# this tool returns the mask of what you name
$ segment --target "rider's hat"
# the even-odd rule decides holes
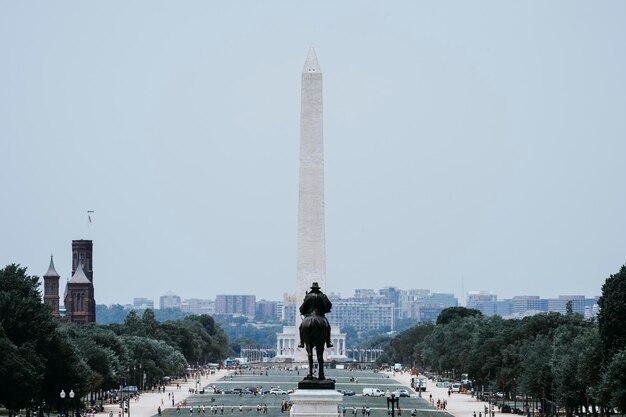
[[[313,282],[311,287],[309,287],[313,290],[317,289],[319,290],[320,288],[317,282]]]

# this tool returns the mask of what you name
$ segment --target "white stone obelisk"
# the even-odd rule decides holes
[[[311,46],[302,72],[301,87],[300,167],[299,176],[299,197],[297,251],[297,283],[296,294],[297,308],[302,303],[306,292],[313,282],[317,282],[323,291],[326,292],[325,225],[324,194],[323,112],[322,93],[322,73],[314,50]],[[300,312],[296,310],[296,330],[301,322]]]
[[[313,282],[317,282],[323,291],[329,293],[326,284],[325,230],[323,134],[322,74],[314,49],[310,48],[302,73],[301,94],[300,163],[297,250],[296,310],[300,305]],[[301,318],[299,311],[296,311],[295,326],[284,326],[282,332],[277,334],[277,360],[294,360],[298,362],[306,361],[305,349],[297,348]],[[332,326],[331,339],[335,347],[326,350],[325,358],[346,359],[346,336],[340,332],[339,326]]]

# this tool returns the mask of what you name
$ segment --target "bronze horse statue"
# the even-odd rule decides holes
[[[325,380],[323,355],[329,329],[329,325],[325,317],[314,311],[304,318],[301,325],[301,337],[308,355],[309,369],[308,375],[304,379],[316,379],[313,373],[313,348],[315,348],[317,356],[319,373],[317,380]]]

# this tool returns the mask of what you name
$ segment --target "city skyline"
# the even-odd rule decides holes
[[[349,2],[342,4],[274,4],[189,2],[187,6],[140,1],[122,5],[31,2],[0,3],[0,50],[7,64],[0,67],[0,152],[4,157],[0,169],[6,204],[0,205],[0,264],[20,263],[32,275],[44,276],[52,252],[62,288],[72,273],[71,240],[93,240],[96,304],[112,304],[121,293],[158,299],[163,292],[225,294],[242,289],[269,300],[295,290],[298,190],[299,75],[304,54],[313,45],[324,70],[326,273],[329,293],[346,293],[357,287],[429,288],[437,292],[453,292],[461,301],[468,290],[489,290],[505,298],[522,293],[547,297],[564,293],[597,296],[605,280],[626,262],[626,195],[622,192],[626,169],[621,157],[626,153],[626,53],[624,44],[626,4],[617,2],[594,4],[578,1],[466,4]]]
[[[244,292],[238,293],[223,293],[210,295],[206,297],[196,294],[188,296],[180,293],[175,293],[169,290],[153,299],[139,294],[132,296],[131,301],[116,301],[109,304],[101,303],[97,303],[104,305],[133,305],[135,300],[146,300],[150,301],[154,304],[154,308],[158,308],[158,300],[163,297],[169,295],[173,295],[179,298],[181,303],[183,303],[188,300],[197,300],[195,299],[214,301],[220,296],[245,296],[252,295],[256,297],[257,301],[282,302],[285,296],[292,296],[296,295],[285,293],[279,297],[275,298],[262,298],[252,294]],[[492,296],[496,296],[498,300],[507,300],[515,297],[536,296],[542,299],[557,299],[560,297],[574,297],[581,296],[590,299],[600,297],[600,292],[597,294],[576,294],[565,291],[556,294],[546,295],[542,295],[535,293],[514,294],[509,296],[503,296],[488,290],[483,289],[481,290],[468,290],[465,294],[465,299],[473,293],[486,293]],[[388,288],[395,288],[401,291],[426,291],[432,294],[449,294],[454,296],[458,301],[460,306],[465,306],[468,302],[463,302],[463,298],[451,291],[433,291],[428,288],[403,288],[391,286],[377,288],[355,288],[351,294],[337,293],[332,292],[328,294],[331,298],[337,298],[346,299],[359,298],[356,292],[365,290],[378,291]]]

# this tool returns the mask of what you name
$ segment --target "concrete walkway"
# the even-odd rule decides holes
[[[438,400],[447,400],[446,412],[456,417],[473,417],[475,412],[476,417],[480,416],[486,417],[484,412],[485,408],[489,409],[489,403],[480,401],[468,394],[462,393],[452,393],[449,397],[447,388],[436,387],[436,382],[432,380],[428,380],[427,392],[422,392],[422,398],[429,400],[430,395],[432,395],[432,400],[435,405]],[[410,387],[411,381],[411,375],[407,372],[387,372],[390,378],[395,380],[402,384]],[[496,416],[500,413],[496,410]]]
[[[184,400],[191,395],[189,391],[190,388],[196,388],[195,380],[189,377],[187,383],[182,380],[175,380],[166,386],[165,392],[157,393],[151,393],[147,392],[140,394],[138,401],[131,397],[130,404],[130,416],[125,413],[123,417],[149,417],[156,415],[159,405],[163,411],[167,408],[173,408],[171,396],[174,395],[175,405]],[[215,374],[201,377],[199,387],[205,387],[221,379],[230,373],[226,370],[218,370]],[[103,412],[96,414],[97,417],[108,417],[110,412],[113,412],[113,417],[118,417],[121,410],[118,404],[105,404]],[[180,384],[180,389],[177,389],[176,384]],[[170,396],[168,399],[168,392]]]

